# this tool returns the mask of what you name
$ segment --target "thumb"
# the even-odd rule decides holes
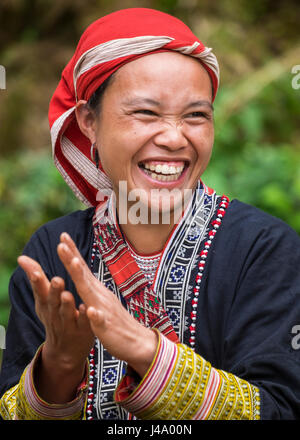
[[[95,309],[95,308],[91,306],[87,308],[86,314],[90,321],[90,323],[93,327],[97,328],[101,327],[101,329],[104,329],[105,327],[105,320],[104,313],[100,310]]]

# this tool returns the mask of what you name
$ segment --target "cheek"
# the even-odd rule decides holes
[[[193,144],[198,160],[203,161],[205,161],[206,158],[208,161],[211,155],[214,141],[214,131],[213,127],[208,127],[195,134],[194,135],[193,140],[194,140]]]
[[[99,136],[99,141],[98,145],[100,160],[103,169],[106,174],[110,179],[115,186],[121,180],[127,180],[131,165],[132,165],[132,159],[135,153],[132,142],[130,142],[130,137],[126,136],[110,136],[106,138],[103,136]]]

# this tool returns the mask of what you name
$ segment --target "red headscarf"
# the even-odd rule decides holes
[[[123,65],[137,58],[154,52],[172,50],[198,58],[210,76],[213,85],[214,99],[219,85],[219,70],[217,60],[210,48],[205,47],[202,43],[183,22],[174,17],[159,11],[143,8],[131,8],[112,13],[97,20],[87,28],[80,39],[74,55],[63,71],[61,79],[50,102],[49,117],[53,153],[55,164],[65,180],[80,200],[88,206],[97,206],[97,191],[111,188],[111,182],[101,168],[97,169],[90,156],[91,146],[90,141],[81,132],[77,124],[74,111],[78,100],[88,100],[106,78]]]

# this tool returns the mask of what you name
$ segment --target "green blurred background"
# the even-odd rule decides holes
[[[221,66],[221,89],[215,102],[216,137],[214,154],[203,180],[218,192],[254,205],[284,220],[300,234],[300,82],[292,72],[293,66],[300,65],[300,45],[299,30],[300,0],[144,0],[140,1],[90,0],[0,0],[0,64],[6,68],[6,90],[0,90],[0,316],[0,325],[6,326],[9,312],[8,289],[9,278],[16,265],[16,259],[33,232],[42,224],[49,220],[83,207],[75,198],[52,164],[50,139],[47,115],[49,100],[59,80],[62,69],[72,55],[81,33],[92,21],[110,12],[127,7],[151,7],[170,13],[184,20],[206,45],[213,48]]]

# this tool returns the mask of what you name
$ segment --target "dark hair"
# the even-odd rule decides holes
[[[107,78],[105,80],[91,96],[87,103],[90,108],[98,115],[100,113],[101,109],[101,105],[104,93],[108,86],[112,81],[114,77],[114,73]]]

